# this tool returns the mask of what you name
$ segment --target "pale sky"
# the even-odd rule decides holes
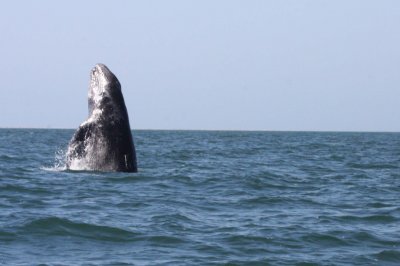
[[[1,75],[0,94],[0,127],[27,127],[76,128],[88,117],[87,94],[90,71],[96,63],[105,63],[119,78],[133,129],[300,130],[349,131],[400,131],[400,1],[396,0],[280,0],[156,1],[38,1],[18,1],[5,1],[0,6],[0,71]]]

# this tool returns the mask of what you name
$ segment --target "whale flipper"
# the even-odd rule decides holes
[[[90,122],[80,126],[74,134],[70,142],[71,143],[69,147],[70,149],[69,151],[71,155],[73,154],[76,158],[80,158],[84,157],[85,153],[85,140],[91,137],[91,126]],[[70,158],[73,158],[73,156],[70,156]]]

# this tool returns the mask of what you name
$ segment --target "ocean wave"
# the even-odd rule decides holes
[[[16,234],[9,232],[4,231],[0,231],[0,241],[12,241],[16,239]],[[1,264],[1,259],[0,262]]]
[[[25,235],[42,235],[46,237],[51,236],[69,236],[85,238],[102,241],[120,242],[133,241],[139,235],[127,230],[114,227],[78,222],[74,222],[67,219],[55,217],[49,217],[32,221],[23,226],[19,231]]]
[[[20,158],[21,157],[10,155],[6,155],[2,154],[4,155],[0,155],[0,163],[1,161],[6,162],[10,162],[15,160],[19,160]]]
[[[348,238],[352,240],[355,243],[366,243],[368,242],[376,244],[380,244],[388,246],[396,246],[400,244],[400,240],[395,239],[397,238],[392,239],[390,239],[394,237],[390,236],[379,236],[374,234],[374,232],[360,231],[350,231],[352,232],[348,232]]]
[[[233,245],[237,245],[242,246],[243,244],[252,245],[252,246],[256,245],[269,244],[273,243],[273,239],[269,237],[264,236],[246,235],[230,235],[232,236],[225,237],[224,240],[230,244]]]
[[[349,245],[349,242],[344,239],[345,238],[338,237],[339,234],[335,232],[331,233],[311,233],[301,237],[302,240],[309,243],[327,246],[331,247],[336,246],[345,246]]]
[[[387,214],[379,214],[375,215],[371,215],[361,216],[352,215],[332,216],[323,216],[323,219],[324,218],[337,221],[346,222],[355,222],[376,223],[380,223],[378,224],[385,223],[390,223],[399,221],[399,219],[391,215]]]
[[[385,250],[373,255],[377,260],[382,261],[395,263],[400,263],[400,251],[398,250]],[[397,265],[399,264],[395,264]]]
[[[398,169],[399,167],[399,166],[395,164],[391,164],[383,163],[382,164],[376,163],[372,163],[368,164],[364,163],[348,163],[347,166],[353,168],[357,169],[372,170],[377,170],[394,169]]]
[[[141,174],[136,174],[118,173],[113,173],[113,175],[111,177],[109,174],[105,176],[105,180],[111,183],[134,183],[144,181],[148,181],[153,179],[153,177],[152,176],[148,176]]]
[[[178,213],[170,213],[172,214],[160,215],[156,215],[151,218],[152,221],[157,223],[168,224],[174,224],[175,222],[179,222],[190,223],[194,221],[185,215]]]
[[[173,244],[177,244],[184,243],[185,242],[183,238],[169,235],[158,235],[154,236],[150,236],[142,238],[155,244],[166,244],[168,245]]]
[[[18,185],[6,184],[1,186],[0,187],[0,191],[3,192],[10,192],[21,193],[38,194],[42,194],[42,195],[51,193],[51,191],[42,188],[34,187],[29,187]]]

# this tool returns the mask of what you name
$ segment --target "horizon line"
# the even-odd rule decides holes
[[[218,131],[223,132],[304,132],[329,133],[327,132],[336,133],[400,133],[400,131],[384,131],[372,130],[374,131],[366,130],[309,130],[287,130],[265,129],[176,129],[144,128],[131,128],[131,131],[171,131],[207,131],[214,132]],[[75,130],[78,128],[58,127],[4,127],[0,126],[0,129],[30,129],[53,130]]]

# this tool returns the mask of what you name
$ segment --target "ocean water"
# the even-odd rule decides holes
[[[318,133],[296,132],[133,131],[137,151],[139,172],[134,174],[70,171],[63,170],[63,155],[74,130],[0,129],[0,265],[400,265],[400,133]]]

